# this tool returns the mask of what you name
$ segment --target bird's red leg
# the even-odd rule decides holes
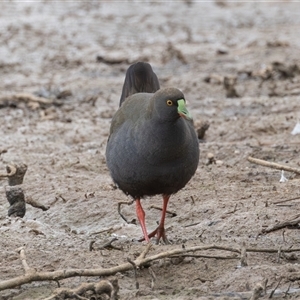
[[[163,205],[161,219],[158,227],[152,232],[147,236],[150,238],[156,235],[157,235],[157,238],[156,243],[158,244],[161,237],[165,243],[168,244],[169,244],[169,242],[166,236],[165,231],[164,225],[168,202],[170,197],[170,195],[163,194]]]
[[[136,213],[140,223],[140,225],[142,229],[145,241],[148,242],[150,241],[147,232],[145,222],[145,213],[140,202],[140,200],[138,197],[136,200]]]

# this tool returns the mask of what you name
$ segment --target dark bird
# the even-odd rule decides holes
[[[113,180],[124,193],[133,197],[136,201],[136,213],[143,232],[144,238],[148,243],[150,238],[156,236],[158,243],[161,237],[164,242],[168,243],[165,232],[164,225],[167,207],[170,196],[184,187],[192,177],[197,169],[199,158],[199,144],[190,113],[187,109],[183,93],[175,88],[165,88],[159,89],[159,82],[149,63],[139,62],[130,66],[127,71],[119,108],[112,120],[106,151],[107,164]],[[145,223],[145,213],[141,205],[140,198],[151,195],[163,194],[163,204],[161,220],[157,228],[148,235]]]

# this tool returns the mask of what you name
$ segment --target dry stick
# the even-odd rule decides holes
[[[171,215],[171,217],[175,217],[178,215],[174,212],[172,212],[168,210],[166,210],[166,214],[167,213]],[[150,208],[152,208],[162,211],[162,208],[154,205],[151,205]]]
[[[0,173],[0,178],[5,178],[13,176],[16,174],[17,170],[16,166],[13,164],[11,164],[6,167],[7,171],[7,173]]]
[[[276,224],[270,228],[264,229],[262,229],[262,233],[268,233],[273,231],[277,231],[278,230],[289,226],[292,227],[299,228],[300,218],[299,216],[291,220],[281,222],[281,223]]]
[[[271,249],[263,248],[259,249],[255,248],[246,248],[247,253],[248,252],[265,253],[278,253],[278,248],[276,249]],[[300,252],[300,248],[289,248],[285,249],[281,249],[282,254],[283,252],[287,253],[292,252]]]
[[[89,245],[89,251],[93,251],[94,249],[94,247],[93,246],[96,241],[92,240]]]
[[[31,205],[33,207],[41,209],[44,211],[47,211],[50,207],[51,206],[46,206],[33,199],[30,195],[29,198],[28,196],[25,200],[26,203]]]
[[[8,150],[5,148],[0,148],[0,155],[4,153],[7,153]]]
[[[133,269],[133,265],[129,262],[120,265],[105,269],[106,268],[84,269],[64,269],[48,272],[45,271],[37,272],[33,269],[34,271],[14,278],[6,280],[0,282],[0,291],[3,290],[12,288],[36,281],[50,281],[48,280],[58,281],[62,279],[79,276],[108,276],[113,275],[119,272],[124,272]],[[149,242],[141,254],[133,261],[137,267],[140,267],[148,264],[153,261],[176,255],[185,254],[189,252],[192,252],[208,250],[223,250],[240,254],[240,249],[226,246],[220,246],[215,244],[203,246],[198,246],[187,248],[179,248],[163,252],[146,257],[146,256],[152,246]],[[278,252],[278,249],[265,249],[247,248],[246,252],[263,252],[274,253]],[[300,248],[296,248],[294,249],[282,249],[282,252],[299,252]],[[24,248],[21,248],[20,252],[24,257],[25,253]]]
[[[134,218],[132,221],[128,221],[126,217],[122,214],[121,209],[121,205],[126,204],[126,205],[130,205],[136,200],[132,200],[130,201],[122,201],[118,202],[118,212],[122,219],[128,224],[136,224],[136,220]]]
[[[152,268],[150,267],[148,268],[149,272],[149,273],[151,277],[151,291],[152,289],[153,291],[154,287],[156,280],[156,276]]]
[[[109,241],[105,243],[98,248],[96,249],[98,250],[109,249],[122,250],[122,248],[118,247],[117,247],[111,244],[115,241],[119,239],[115,237],[113,238]]]
[[[286,243],[285,238],[285,230],[282,230],[282,239],[284,243]]]
[[[27,170],[27,165],[23,163],[15,164],[16,163],[12,163],[6,166],[6,170],[8,175],[8,182],[10,186],[12,186],[19,185],[23,183],[23,180]]]
[[[191,195],[190,197],[193,203],[193,205],[195,205],[195,201],[193,196]]]
[[[20,258],[25,272],[25,276],[27,274],[33,274],[37,271],[34,269],[29,267],[29,265],[27,263],[26,259],[25,248],[23,247],[21,247],[16,250],[20,255]]]
[[[269,296],[269,298],[270,300],[273,296],[276,290],[280,284],[283,278],[281,276],[276,286],[271,292]]]
[[[281,262],[280,261],[281,253],[281,248],[280,246],[278,251],[277,258],[277,263]]]
[[[218,259],[225,259],[223,260],[230,259],[238,259],[241,258],[237,255],[231,256],[212,255],[198,255],[186,254],[182,254],[184,255],[176,256],[172,256],[172,258],[182,257],[186,257],[201,258]]]
[[[189,225],[185,225],[182,227],[190,227],[195,226],[201,223],[202,222],[195,222],[197,223],[187,224]]]
[[[149,242],[143,251],[138,258],[143,259],[145,258],[147,254],[150,250],[152,246],[151,242],[150,244]]]
[[[99,249],[104,249],[113,245],[110,245],[115,241],[119,239],[115,237],[113,238],[109,241],[105,243],[101,246],[100,247]]]
[[[7,95],[1,95],[0,98],[0,103],[2,103],[8,101],[15,101],[32,102],[36,102],[42,104],[53,104],[54,102],[54,100],[36,96],[32,94],[28,93],[15,93],[17,94]]]
[[[247,253],[246,248],[244,243],[243,242],[243,247],[241,249],[241,263],[240,261],[241,267],[243,267],[248,266],[247,259]]]
[[[127,258],[127,261],[132,265],[134,270],[134,274],[136,285],[136,289],[139,290],[139,283],[137,279],[137,267],[134,261],[133,261],[129,258]]]
[[[203,234],[206,230],[207,229],[203,229],[201,233],[198,237],[201,238]]]
[[[197,281],[198,280],[202,282],[202,283],[209,282],[213,282],[214,280],[213,279],[209,279],[201,277],[198,277],[196,278],[192,281]]]
[[[300,199],[300,196],[296,197],[288,199],[278,201],[274,202],[273,203],[273,204],[277,204],[286,202],[294,200]]]
[[[234,209],[228,212],[225,213],[227,214],[231,214],[236,212],[237,210],[237,204],[236,202]]]
[[[0,173],[0,180],[3,179],[5,179],[9,177],[11,175],[7,173]],[[14,174],[13,173],[13,175],[14,175]]]
[[[290,289],[292,283],[290,281],[287,291],[286,289],[286,293],[285,291],[284,294],[283,298],[285,298],[287,296]]]
[[[63,288],[59,288],[54,291],[53,295],[44,299],[45,300],[51,300],[59,298],[59,299],[72,298],[81,299],[85,299],[87,300],[88,298],[80,296],[88,291],[95,291],[97,295],[104,294],[104,293],[108,295],[109,297],[113,296],[114,298],[112,299],[116,299],[116,293],[115,289],[113,285],[110,281],[106,280],[102,280],[96,283],[83,283],[78,287],[73,289]]]
[[[265,296],[267,293],[267,287],[268,279],[266,279],[268,278],[264,279],[262,283],[264,294]]]
[[[67,200],[60,194],[57,196],[60,198],[65,202],[67,202]]]
[[[251,162],[253,163],[267,167],[273,168],[275,169],[282,170],[295,173],[300,175],[300,169],[295,168],[283,165],[278,164],[276,163],[270,162],[263,160],[254,158],[249,156],[247,159]]]

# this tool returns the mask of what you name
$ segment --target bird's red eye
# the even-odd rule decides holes
[[[174,103],[170,100],[166,100],[168,101],[166,102],[168,106],[172,106],[173,104]]]

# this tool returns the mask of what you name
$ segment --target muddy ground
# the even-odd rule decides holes
[[[281,171],[249,163],[248,155],[300,169],[300,135],[290,134],[300,118],[300,5],[287,1],[272,3],[244,3],[220,1],[203,3],[190,1],[162,2],[119,2],[81,1],[55,2],[50,1],[28,2],[12,1],[1,3],[0,20],[0,122],[1,126],[0,147],[0,169],[2,174],[10,161],[27,163],[28,167],[23,186],[27,196],[51,208],[46,212],[28,205],[25,218],[7,218],[8,205],[5,194],[6,180],[0,180],[0,282],[25,274],[16,248],[24,246],[28,264],[38,271],[51,271],[75,268],[108,268],[127,262],[128,257],[133,259],[145,248],[145,244],[136,241],[141,235],[140,226],[123,222],[117,211],[117,202],[129,200],[121,191],[114,189],[105,161],[105,150],[111,118],[117,109],[126,68],[132,63],[141,60],[151,63],[163,87],[172,86],[180,88],[184,93],[196,123],[209,122],[210,126],[200,146],[201,152],[198,170],[187,186],[171,198],[169,210],[176,213],[175,217],[168,216],[166,220],[167,233],[172,245],[154,245],[148,255],[185,247],[211,245],[279,250],[300,245],[299,230],[287,228],[261,235],[263,229],[296,217],[300,207],[299,176],[285,171],[286,182],[280,182]],[[299,271],[299,252],[284,254],[260,252],[248,252],[247,266],[240,267],[240,259],[223,259],[199,257],[187,257],[181,262],[166,259],[153,262],[151,267],[157,278],[153,286],[148,267],[137,271],[138,291],[133,270],[107,277],[118,279],[120,299],[249,299],[255,286],[267,279],[265,300],[277,286],[274,297],[282,298],[295,299],[300,296],[299,280],[291,281],[291,276]],[[0,292],[0,299],[44,299],[51,296],[58,283],[46,281],[27,284]],[[162,206],[161,196],[143,200],[149,232],[155,228],[161,214],[150,205]],[[80,283],[98,281],[99,277],[77,277],[60,280],[61,287],[76,288]],[[53,104],[45,105],[12,96],[18,93],[26,93],[53,100]],[[123,249],[99,250],[100,246],[114,237],[119,239],[112,244]],[[134,206],[123,206],[123,212],[129,220],[135,218]],[[230,257],[235,253],[220,251],[195,253]],[[217,163],[207,164],[207,153],[212,153]],[[229,89],[223,85],[228,80],[234,83]],[[94,240],[94,251],[88,249]],[[277,203],[292,198],[296,200]]]

